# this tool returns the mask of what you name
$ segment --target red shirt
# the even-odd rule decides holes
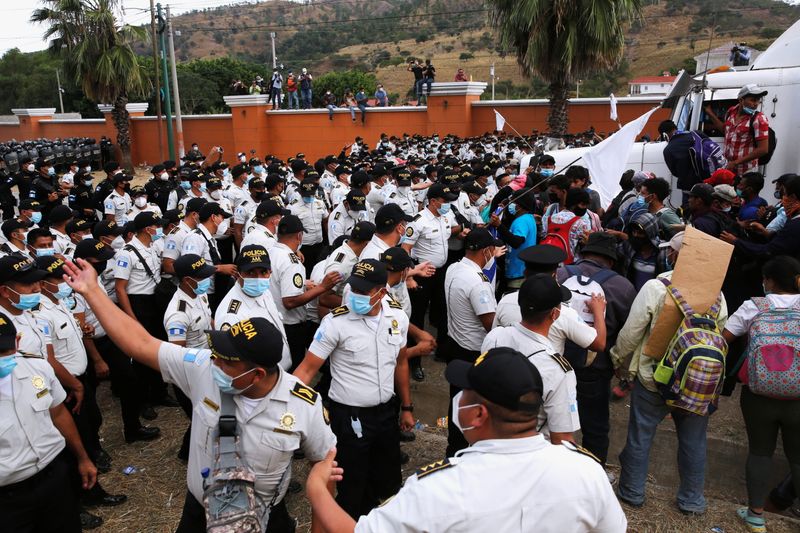
[[[739,105],[737,104],[729,109],[726,114],[725,123],[724,156],[729,161],[737,160],[751,153],[756,148],[750,128],[751,115],[738,115]],[[753,131],[756,142],[768,139],[768,121],[763,113],[758,112],[753,120]],[[740,176],[747,172],[757,171],[758,161],[754,159],[731,169]]]

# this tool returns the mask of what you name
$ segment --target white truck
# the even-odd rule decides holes
[[[723,116],[726,110],[737,103],[737,94],[742,86],[755,83],[769,93],[762,101],[761,111],[766,115],[777,139],[776,149],[768,165],[759,168],[765,176],[765,187],[760,196],[771,199],[774,191],[773,180],[785,173],[800,173],[800,20],[789,28],[764,52],[753,63],[749,69],[709,73],[705,78],[705,88],[702,74],[695,77],[682,73],[675,82],[663,106],[672,109],[671,119],[675,122],[679,130],[702,130],[703,107],[710,104],[718,116]],[[671,175],[664,161],[663,152],[666,142],[657,139],[653,142],[636,142],[629,153],[627,168],[649,171],[670,181],[673,189],[672,200],[673,205],[680,205],[681,193],[675,186],[677,179]],[[575,148],[547,152],[556,159],[556,171],[571,163],[590,148]],[[618,182],[619,176],[609,177],[593,177],[592,180],[603,179],[609,184]],[[724,138],[711,135],[722,147]]]

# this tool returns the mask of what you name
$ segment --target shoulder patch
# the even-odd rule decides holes
[[[298,382],[292,390],[291,394],[303,400],[312,405],[314,405],[319,395],[318,393],[311,388],[302,384]]]
[[[241,301],[233,299],[232,299],[229,305],[227,312],[230,313],[237,313],[241,305]]]
[[[393,296],[388,295],[388,304],[390,308],[397,309],[401,309],[403,308],[401,303],[400,303],[392,297]]]
[[[335,317],[338,316],[344,315],[348,313],[349,313],[349,309],[346,305],[342,305],[331,310],[331,315]]]
[[[412,221],[416,221],[421,218],[422,214],[423,213],[419,213],[414,216]]]
[[[597,462],[598,464],[602,464],[601,460],[591,452],[585,448],[579,445],[573,443],[569,441],[562,441],[561,444],[569,450],[586,456]]]
[[[293,264],[299,264],[300,262],[299,257],[294,253],[290,253],[289,256],[290,259]]]
[[[341,252],[337,254],[334,260],[335,262],[340,263],[342,262],[345,257],[345,253]]]
[[[303,277],[300,273],[296,273],[293,277],[292,281],[294,286],[299,289],[299,288],[303,287],[303,281],[304,283]]]
[[[432,473],[455,466],[447,459],[443,459],[445,460],[440,460],[425,466],[416,471],[417,478],[420,479]]]
[[[341,212],[339,211],[337,211],[334,216],[334,220],[339,220],[339,219],[341,216]]]
[[[489,282],[490,281],[488,277],[482,272],[480,272],[479,275],[482,281],[487,282]]]
[[[178,305],[178,311],[181,312],[186,312],[187,308],[187,302],[184,300],[180,300],[179,304]]]
[[[414,234],[414,228],[410,226],[408,226],[405,233],[406,237],[412,237]]]
[[[565,373],[573,370],[572,366],[566,358],[563,355],[555,353],[557,354],[550,354],[551,358],[560,366]]]

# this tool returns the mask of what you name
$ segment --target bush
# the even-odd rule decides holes
[[[377,81],[374,74],[354,70],[339,72],[330,72],[315,79],[313,85],[313,98],[315,106],[321,107],[322,101],[322,97],[328,89],[336,96],[337,103],[341,103],[345,90],[350,89],[355,94],[361,86],[364,88],[367,95],[373,95],[377,86]]]
[[[466,60],[473,59],[474,57],[474,55],[472,53],[468,52],[462,52],[459,56],[459,60]]]

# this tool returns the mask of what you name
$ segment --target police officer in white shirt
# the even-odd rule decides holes
[[[518,351],[501,348],[491,350],[471,364],[464,361],[452,361],[444,374],[449,382],[464,391],[453,401],[454,417],[451,422],[460,428],[471,445],[453,457],[423,467],[410,477],[396,496],[356,521],[339,508],[327,489],[327,484],[351,475],[343,464],[334,465],[332,452],[312,469],[307,480],[306,491],[314,513],[324,529],[340,532],[379,533],[390,531],[438,533],[461,531],[604,533],[625,533],[627,521],[601,466],[586,451],[567,442],[558,446],[552,445],[536,432],[537,416],[543,393],[542,378]]]
[[[356,224],[360,221],[368,219],[368,214],[366,210],[366,196],[359,190],[353,189],[346,193],[345,199],[335,207],[328,218],[327,225],[327,237],[329,242],[332,243],[338,238],[343,235],[349,235]]]
[[[65,249],[62,255],[71,260],[75,252],[76,246],[82,242],[83,240],[92,239],[92,225],[84,219],[72,219],[66,226],[65,231],[70,240],[70,244]]]
[[[0,245],[0,257],[2,257],[13,254],[19,255],[25,257],[32,257],[26,243],[26,237],[28,226],[26,223],[16,219],[10,219],[3,222],[1,228],[4,237],[8,240]]]
[[[162,214],[162,209],[155,203],[148,203],[148,194],[143,186],[134,186],[129,193],[133,203],[131,209],[128,214],[128,219],[132,220],[140,213],[146,211],[152,212],[161,218]]]
[[[128,222],[128,213],[132,206],[132,202],[128,193],[126,192],[132,178],[121,172],[113,175],[111,178],[114,188],[112,192],[107,196],[103,202],[104,212],[105,219],[113,219],[118,225],[122,226]]]
[[[164,276],[171,278],[174,273],[174,261],[180,257],[183,247],[183,243],[187,235],[196,229],[199,224],[199,210],[208,202],[204,199],[197,198],[188,202],[177,225],[165,237],[165,242],[164,249],[162,253],[162,271]]]
[[[217,232],[214,236],[223,263],[232,263],[234,256],[234,242],[232,236],[231,219],[224,219],[221,225],[217,228]],[[206,181],[207,193],[212,201],[219,204],[225,212],[233,214],[234,210],[232,206],[232,202],[225,197],[222,190],[223,184],[222,180],[216,176],[212,176]]]
[[[367,202],[372,210],[373,216],[384,204],[388,195],[395,191],[390,182],[389,170],[382,164],[377,164],[372,171],[372,184],[367,196]]]
[[[326,359],[330,358],[332,380],[329,394],[331,426],[337,437],[337,462],[350,473],[337,487],[337,502],[353,517],[365,514],[399,489],[401,481],[399,435],[400,429],[409,430],[414,424],[405,347],[408,325],[408,319],[399,303],[387,296],[387,270],[381,262],[370,259],[357,262],[348,281],[350,289],[347,305],[333,309],[323,320],[302,363],[294,373],[298,378],[312,380]],[[398,425],[398,415],[401,410],[401,421]]]
[[[306,270],[297,254],[305,231],[302,223],[296,215],[286,215],[281,220],[278,227],[278,243],[269,250],[270,262],[275,276],[270,278],[270,290],[277,308],[282,317],[292,358],[292,368],[296,367],[303,359],[314,332],[307,320],[305,305],[310,301],[331,289],[341,280],[341,276],[335,272],[328,273],[321,284],[306,288]]]
[[[255,213],[253,230],[248,232],[242,241],[242,248],[253,245],[261,246],[268,250],[272,248],[277,242],[277,229],[282,217],[291,213],[289,210],[284,208],[281,198],[277,196],[273,196],[267,198],[260,203]]]
[[[222,393],[233,395],[240,449],[243,461],[256,475],[255,489],[264,501],[272,503],[266,533],[294,531],[294,520],[288,515],[284,499],[291,477],[290,470],[293,453],[301,449],[309,461],[320,461],[335,443],[335,438],[324,419],[318,393],[278,367],[283,343],[279,331],[263,318],[246,319],[231,326],[229,331],[209,331],[209,351],[181,347],[152,338],[133,320],[120,311],[105,295],[96,282],[96,274],[83,262],[77,267],[69,267],[70,284],[94,309],[112,340],[126,353],[139,362],[161,372],[165,379],[181,388],[192,401],[192,439],[187,476],[188,492],[178,533],[192,533],[206,530],[205,512],[202,504],[204,493],[202,471],[213,468],[217,439],[212,436],[218,428]]]
[[[163,318],[163,325],[170,343],[191,348],[208,348],[207,337],[204,331],[215,328],[207,294],[211,284],[211,279],[215,272],[215,268],[202,257],[195,254],[184,254],[174,264],[175,274],[179,280],[178,289],[169,304]]]
[[[248,190],[249,194],[247,198],[239,203],[234,209],[232,221],[232,226],[233,236],[236,244],[240,246],[245,234],[245,225],[252,219],[259,204],[266,198],[265,185],[264,181],[259,178],[252,178],[248,184]]]
[[[248,169],[245,165],[239,164],[231,168],[231,183],[225,188],[224,193],[225,197],[231,202],[234,214],[241,203],[249,198],[250,196],[246,188],[246,182]]]
[[[502,241],[494,238],[486,229],[480,228],[470,232],[465,239],[466,256],[459,261],[449,266],[445,278],[445,293],[447,309],[448,336],[446,352],[450,358],[472,362],[479,356],[482,344],[487,332],[491,330],[496,306],[493,286],[481,269],[494,257],[494,247],[503,246]],[[468,445],[460,433],[449,425],[448,430],[448,445],[446,455],[450,457]],[[451,386],[450,391],[451,398],[459,391]]]
[[[544,386],[542,399],[543,407],[536,430],[555,444],[565,441],[575,441],[574,432],[580,429],[575,373],[565,356],[555,351],[548,337],[550,328],[560,313],[561,302],[570,296],[568,289],[560,285],[548,274],[536,274],[526,279],[518,292],[522,320],[511,326],[496,328],[489,333],[483,343],[482,350],[500,347],[512,348],[523,353],[541,374]]]
[[[17,348],[17,330],[8,316],[0,313],[0,457],[0,509],[4,531],[45,531],[75,533],[82,531],[79,502],[73,474],[76,459],[82,489],[89,489],[95,484],[97,471],[83,446],[73,420],[63,403],[67,396],[48,362],[39,356],[21,354]],[[70,451],[75,458],[67,457]]]
[[[57,205],[51,211],[49,215],[49,225],[48,229],[53,236],[53,246],[55,253],[71,257],[73,248],[71,241],[66,230],[66,226],[73,218],[71,209],[65,205]]]
[[[186,195],[180,199],[178,206],[179,209],[185,208],[186,203],[191,200],[197,198],[201,198],[209,201],[211,200],[206,191],[205,176],[202,175],[195,170],[189,170],[187,175],[182,175],[181,187],[186,191]],[[189,189],[185,188],[188,183]]]
[[[220,330],[227,330],[244,316],[265,318],[279,330],[283,339],[282,357],[279,364],[285,371],[291,367],[291,355],[284,325],[269,289],[271,282],[271,264],[268,252],[264,247],[257,245],[250,245],[242,248],[236,260],[238,276],[232,287],[221,301],[215,315],[215,322]]]
[[[418,213],[418,205],[414,193],[411,188],[412,182],[411,172],[405,167],[396,168],[394,175],[397,182],[397,189],[386,197],[386,204],[394,203],[400,206],[406,214],[413,217]]]
[[[336,179],[328,192],[329,201],[329,205],[334,208],[340,205],[345,198],[350,188],[350,184],[351,168],[341,165],[336,168],[334,172]]]
[[[354,265],[358,262],[363,251],[374,237],[375,225],[367,221],[361,221],[354,226],[347,239],[329,255],[325,262],[324,274],[335,271],[339,273],[343,281],[337,284],[330,293],[326,293],[320,296],[320,305],[329,309],[337,307],[344,303],[343,298],[346,284],[344,280],[348,278]]]
[[[323,202],[316,198],[319,187],[313,178],[305,178],[299,187],[301,200],[292,202],[289,206],[290,211],[301,220],[305,231],[303,235],[301,250],[304,257],[307,276],[316,264],[322,259],[321,254],[325,245],[323,228],[327,227],[328,212]]]

